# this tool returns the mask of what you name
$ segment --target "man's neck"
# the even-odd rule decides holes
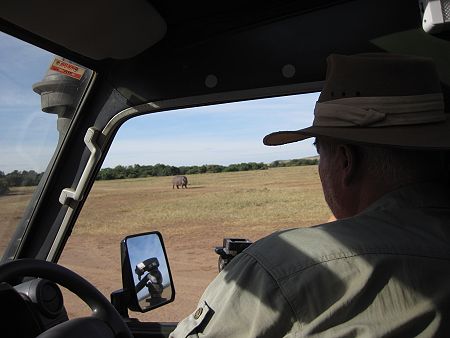
[[[353,184],[346,192],[346,208],[345,213],[347,216],[353,216],[361,212],[385,195],[405,185],[405,182],[397,182],[395,183],[380,179],[366,176],[357,184]]]

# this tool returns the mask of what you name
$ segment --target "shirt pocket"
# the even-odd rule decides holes
[[[208,305],[205,301],[199,302],[199,307],[190,315],[179,323],[176,328],[169,337],[172,338],[194,338],[198,337],[197,329],[206,325],[214,312]]]

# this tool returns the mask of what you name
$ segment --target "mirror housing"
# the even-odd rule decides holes
[[[164,245],[162,236],[159,232],[155,231],[128,236],[121,241],[121,252],[122,274],[123,291],[126,295],[126,306],[129,310],[139,312],[146,312],[171,302],[175,299],[175,291]]]

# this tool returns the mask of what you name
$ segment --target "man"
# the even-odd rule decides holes
[[[235,258],[207,288],[195,312],[179,324],[171,337],[425,337],[446,336],[450,335],[450,194],[447,181],[448,167],[447,151],[450,147],[450,123],[446,116],[438,77],[433,62],[425,58],[384,54],[363,54],[354,56],[333,55],[329,57],[326,83],[316,105],[313,126],[302,130],[271,133],[263,139],[266,145],[278,145],[315,137],[320,158],[319,171],[325,198],[337,221],[309,228],[291,229],[275,233],[257,242]]]

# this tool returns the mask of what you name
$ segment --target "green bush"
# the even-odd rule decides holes
[[[8,193],[9,192],[9,188],[8,183],[5,178],[0,178],[0,195],[4,195]]]

